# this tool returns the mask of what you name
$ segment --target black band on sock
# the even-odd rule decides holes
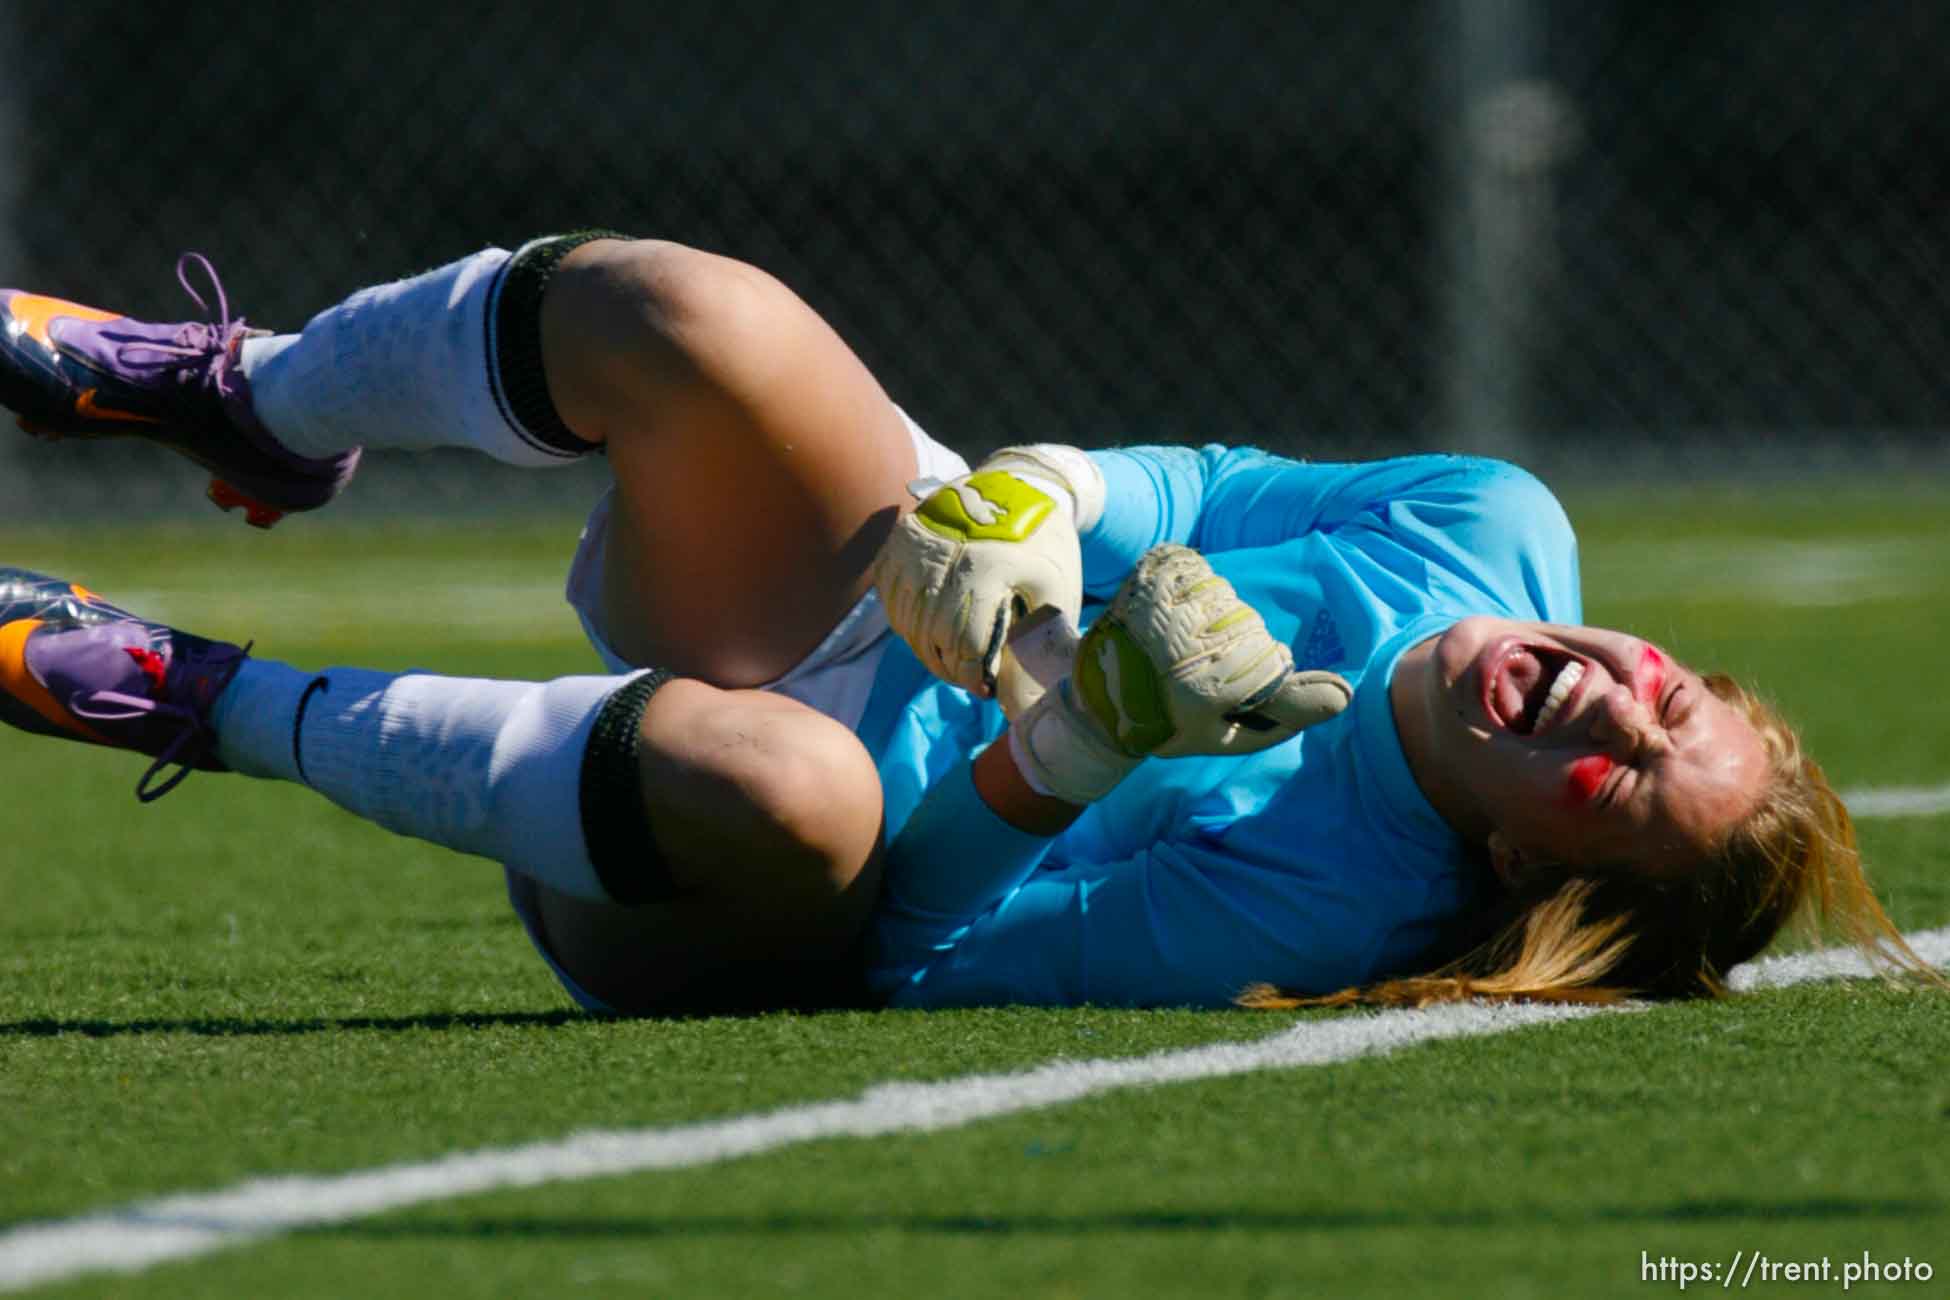
[[[540,310],[547,284],[557,266],[569,252],[596,239],[631,238],[611,231],[591,229],[536,241],[524,248],[502,268],[488,317],[490,385],[503,414],[535,449],[564,458],[580,457],[599,446],[575,434],[562,420],[549,393],[543,367]]]
[[[650,698],[673,675],[660,669],[642,674],[611,694],[601,705],[585,749],[580,772],[580,813],[589,858],[605,891],[618,903],[635,904],[667,900],[676,894],[675,883],[650,831],[638,766],[641,721]]]
[[[299,699],[292,728],[292,754],[297,774],[301,783],[310,786],[310,782],[304,766],[301,742],[303,724],[313,695],[328,693],[330,689],[329,677],[320,675],[307,684]]]

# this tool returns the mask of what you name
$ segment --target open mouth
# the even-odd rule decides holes
[[[1579,657],[1555,647],[1510,642],[1497,648],[1484,676],[1485,707],[1491,718],[1513,733],[1531,735],[1545,731],[1562,718],[1587,672],[1587,664]]]

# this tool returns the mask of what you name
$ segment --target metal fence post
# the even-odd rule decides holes
[[[1442,424],[1459,449],[1522,461],[1534,433],[1534,356],[1551,283],[1559,272],[1553,170],[1577,147],[1578,127],[1570,101],[1544,76],[1545,13],[1541,0],[1452,0],[1435,33],[1433,81],[1446,139],[1441,250],[1442,299],[1446,306]]]

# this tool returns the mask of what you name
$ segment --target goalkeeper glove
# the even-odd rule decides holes
[[[1069,678],[1042,696],[1010,729],[1011,748],[1026,782],[1040,793],[1083,805],[1104,796],[1147,756],[1248,754],[1270,747],[1345,710],[1353,692],[1345,679],[1329,671],[1294,672],[1290,649],[1270,634],[1263,619],[1196,551],[1165,544],[1146,552],[1105,613],[1085,635]]]
[[[1043,689],[1004,652],[1013,623],[1046,606],[1062,612],[1073,626],[1078,621],[1083,594],[1079,531],[1093,526],[1103,509],[1105,488],[1101,473],[1087,455],[1074,447],[1045,444],[1004,449],[989,458],[974,472],[951,481],[917,480],[909,489],[921,500],[917,509],[901,518],[876,561],[875,580],[891,625],[935,676],[986,697],[1000,695],[1011,717],[1027,707]]]

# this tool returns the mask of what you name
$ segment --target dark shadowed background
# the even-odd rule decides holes
[[[1950,4],[1890,0],[1447,0],[1413,3],[811,2],[136,5],[85,0],[12,0],[0,15],[0,281],[155,317],[191,314],[171,271],[180,250],[209,254],[241,315],[287,330],[351,289],[551,230],[597,225],[687,241],[765,265],[830,317],[909,410],[937,436],[970,453],[1018,439],[1248,441],[1318,457],[1461,448],[1510,455],[1558,477],[1692,473],[1942,472],[1950,351]],[[200,510],[195,470],[141,447],[46,447],[0,440],[0,503],[19,520],[105,499],[135,511]],[[520,475],[444,456],[377,459],[351,499],[368,507],[557,504],[586,497],[600,468]]]

